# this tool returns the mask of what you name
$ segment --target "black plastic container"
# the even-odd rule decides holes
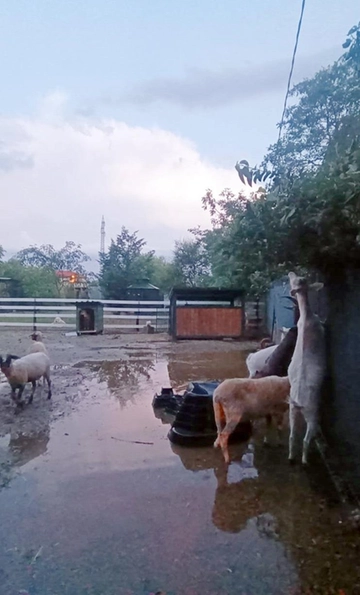
[[[161,394],[154,397],[153,402],[153,408],[162,407],[169,413],[171,412],[175,417],[168,435],[169,440],[173,443],[185,446],[208,446],[214,443],[217,435],[217,431],[215,423],[213,407],[213,392],[220,383],[219,381],[207,382],[194,382],[190,383],[185,391],[183,396],[175,395],[171,389],[162,389]],[[245,440],[249,438],[251,434],[251,423],[240,423],[233,435],[233,439],[241,440]]]

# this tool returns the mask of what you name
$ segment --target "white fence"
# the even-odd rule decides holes
[[[33,327],[35,322],[37,328],[45,327],[52,328],[65,328],[70,331],[76,329],[76,303],[99,301],[104,305],[104,330],[119,329],[125,329],[130,331],[142,329],[149,320],[157,332],[167,332],[169,325],[169,301],[141,301],[137,302],[128,300],[115,301],[111,300],[99,300],[40,298],[0,298],[0,327]],[[57,317],[62,321],[56,322]]]

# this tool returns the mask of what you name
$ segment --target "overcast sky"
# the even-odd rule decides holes
[[[124,225],[144,238],[158,254],[170,255],[175,240],[186,237],[188,227],[207,224],[207,215],[201,210],[201,198],[208,187],[217,192],[227,186],[238,192],[241,186],[234,167],[236,161],[245,157],[254,164],[260,161],[269,145],[277,139],[276,123],[280,120],[301,0],[215,0],[0,0],[0,54],[1,58],[0,131],[0,175],[1,221],[0,243],[10,253],[34,243],[52,243],[58,248],[67,240],[79,241],[88,253],[95,255],[99,251],[101,215],[105,215],[107,243]],[[296,82],[330,63],[339,56],[348,30],[360,20],[360,0],[307,0],[294,77]]]

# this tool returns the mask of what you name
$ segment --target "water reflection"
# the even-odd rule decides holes
[[[11,435],[9,443],[9,452],[11,456],[11,459],[14,465],[20,467],[32,460],[47,452],[47,446],[50,439],[50,427],[48,426],[40,431],[30,434],[14,432]]]
[[[225,352],[202,352],[198,354],[182,354],[170,353],[168,356],[168,372],[171,384],[174,388],[195,380],[201,381],[222,380],[227,378],[242,377],[248,377],[248,372],[246,365],[247,352],[234,350]]]
[[[45,425],[40,431],[32,432],[19,431],[16,426],[11,428],[10,434],[3,436],[1,440],[0,457],[0,489],[9,485],[10,481],[14,478],[16,468],[21,467],[38,457],[46,453],[48,443],[50,439],[50,427]]]
[[[118,361],[84,362],[80,362],[76,367],[81,367],[85,366],[93,372],[97,382],[106,384],[109,391],[119,400],[121,407],[125,407],[128,402],[133,402],[137,391],[144,382],[149,382],[155,369],[155,356],[152,358],[148,357],[140,359],[135,359],[131,358]]]
[[[354,581],[359,580],[359,568],[356,561],[360,546],[358,535],[346,533],[346,545],[347,555],[343,557],[344,531],[341,522],[341,513],[336,493],[319,458],[315,457],[309,470],[305,471],[300,467],[290,468],[283,448],[265,448],[256,440],[253,450],[245,445],[237,445],[235,458],[228,469],[224,463],[220,453],[212,448],[193,449],[172,445],[173,452],[178,455],[184,467],[194,472],[213,469],[216,480],[216,485],[211,516],[213,524],[221,531],[235,534],[252,528],[265,537],[273,539],[279,538],[297,564],[304,584],[323,585],[317,593],[331,593],[332,585],[337,584],[340,577],[348,574]],[[315,492],[311,487],[314,483],[319,487]],[[343,585],[348,584],[350,579],[344,579]]]

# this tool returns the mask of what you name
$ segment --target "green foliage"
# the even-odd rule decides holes
[[[268,190],[261,199],[246,205],[245,211],[251,211],[256,225],[251,225],[251,217],[244,213],[243,205],[238,205],[236,217],[232,222],[227,215],[229,227],[225,225],[219,245],[224,246],[228,237],[239,242],[236,261],[242,273],[247,275],[253,288],[253,275],[261,272],[265,279],[270,279],[277,269],[279,277],[285,267],[301,267],[320,270],[327,275],[336,276],[346,268],[360,267],[360,25],[352,28],[343,47],[348,50],[337,62],[294,87],[291,93],[296,102],[286,111],[282,139],[271,147],[260,168],[251,168],[245,159],[235,165],[242,183],[264,182]],[[246,251],[246,239],[252,244],[258,259]]]
[[[204,209],[210,210],[212,229],[207,231],[193,230],[206,251],[210,260],[213,277],[213,284],[220,287],[242,288],[249,294],[259,296],[264,292],[271,280],[279,275],[279,271],[286,271],[287,256],[283,240],[284,233],[278,229],[278,211],[276,203],[267,200],[263,192],[253,194],[249,199],[240,193],[236,197],[229,189],[225,189],[217,200],[209,189],[202,200]]]
[[[117,237],[116,241],[112,240],[108,252],[104,254],[100,254],[100,264],[101,268],[99,281],[103,294],[106,299],[124,299],[126,290],[128,286],[140,278],[147,277],[152,264],[152,260],[154,255],[153,251],[141,253],[146,243],[143,239],[137,237],[138,232],[131,233],[123,226],[121,232]]]
[[[0,263],[0,276],[12,278],[16,283],[17,293],[13,297],[58,297],[59,294],[57,284],[57,280],[55,272],[45,267],[34,267],[24,266],[14,258],[8,261]]]
[[[207,249],[204,243],[198,239],[190,240],[176,241],[175,246],[173,263],[175,274],[176,285],[193,286],[207,286],[211,285],[210,263]]]
[[[167,262],[164,257],[159,257],[154,255],[149,264],[150,265],[146,276],[150,281],[154,285],[160,289],[163,293],[168,293],[172,287],[180,282],[178,276],[177,272],[173,263],[171,262]]]
[[[16,254],[16,258],[22,265],[34,267],[46,267],[54,271],[67,270],[86,275],[86,271],[83,264],[91,259],[81,249],[81,245],[68,240],[64,247],[59,250],[55,250],[53,246],[49,244],[38,246],[31,246],[22,250]]]
[[[348,33],[347,38],[342,47],[348,51],[343,55],[344,60],[349,61],[350,63],[359,75],[360,69],[360,21],[357,25],[353,26]]]

